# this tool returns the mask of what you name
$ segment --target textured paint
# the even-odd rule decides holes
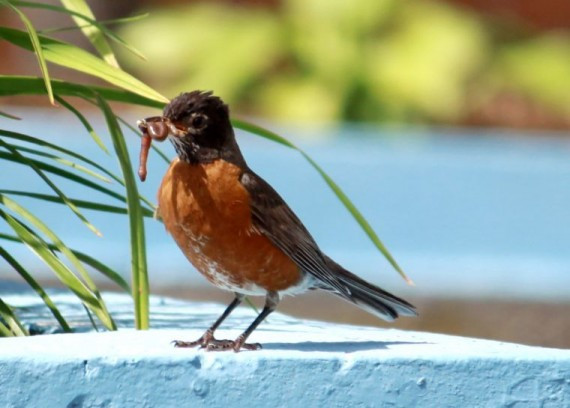
[[[15,339],[0,339],[0,407],[122,407],[311,407],[510,407],[549,408],[570,407],[570,351],[543,348],[434,334],[338,325],[297,320],[276,313],[252,335],[252,340],[261,342],[265,349],[255,352],[207,353],[201,350],[172,348],[170,341],[175,338],[195,339],[222,310],[224,306],[153,298],[154,327],[181,325],[193,329],[159,329],[141,333],[126,329],[117,332],[50,335]],[[225,324],[218,337],[235,338],[254,316],[250,309],[240,308]],[[114,312],[121,315],[130,305],[127,297],[105,294]],[[56,302],[70,301],[66,313],[79,316],[81,309],[72,305],[69,297],[54,295]],[[31,296],[19,302],[16,297],[5,297],[16,305],[30,304]],[[130,324],[129,320],[121,319],[121,324]]]

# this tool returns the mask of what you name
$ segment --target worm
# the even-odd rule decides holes
[[[150,135],[146,132],[144,132],[141,139],[141,149],[139,159],[139,165],[138,174],[141,181],[144,182],[146,178],[147,174],[147,161],[148,155],[151,145],[152,139]]]
[[[138,122],[138,128],[142,131],[141,144],[141,149],[139,157],[139,165],[138,174],[141,181],[144,182],[147,175],[147,161],[150,148],[153,139],[159,141],[163,141],[168,137],[169,129],[166,123],[160,117],[151,118]]]

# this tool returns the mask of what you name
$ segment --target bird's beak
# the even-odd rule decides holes
[[[148,134],[153,140],[163,141],[169,136],[180,137],[185,136],[188,132],[185,126],[173,122],[168,118],[161,116],[156,116],[137,121],[137,125],[143,134]]]

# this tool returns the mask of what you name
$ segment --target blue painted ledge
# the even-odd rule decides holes
[[[123,329],[117,332],[62,334],[0,339],[0,407],[138,407],[292,407],[349,406],[378,407],[570,407],[570,351],[551,349],[426,333],[329,324],[295,319],[276,313],[252,335],[252,339],[265,345],[262,351],[234,353],[208,353],[200,350],[172,348],[170,341],[174,339],[195,339],[221,312],[224,306],[154,298],[152,302],[153,322],[158,329],[145,332]],[[220,330],[218,336],[234,338],[254,316],[249,308],[237,309],[225,326],[233,330]],[[128,297],[104,294],[120,325],[130,325]],[[40,304],[33,296],[1,296],[15,307],[29,305],[21,312],[25,321],[40,309]],[[71,321],[80,322],[81,310],[68,295],[54,293],[53,297]],[[45,320],[40,319],[40,324],[50,324]]]

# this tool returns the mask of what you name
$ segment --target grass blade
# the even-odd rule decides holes
[[[81,28],[83,33],[107,63],[114,67],[119,68],[118,62],[112,50],[103,33],[99,27],[93,25]],[[69,10],[87,17],[94,21],[96,20],[89,6],[82,0],[60,0],[64,7]],[[78,26],[83,23],[85,19],[72,14],[72,18]]]
[[[46,61],[40,41],[39,37],[33,25],[26,15],[13,5],[4,0],[0,0],[1,3],[7,6],[17,13],[21,20],[24,24],[28,33],[28,37],[29,43],[36,56],[44,80],[44,84],[51,104],[55,106],[54,96]]]
[[[55,247],[66,257],[79,273],[87,287],[97,298],[104,307],[104,304],[97,287],[80,261],[75,256],[72,252],[59,238],[56,234],[47,227],[47,225],[34,215],[14,201],[4,195],[0,195],[0,200],[5,206],[7,208],[18,214],[28,221],[33,226],[47,237],[48,237]]]
[[[124,124],[136,133],[139,137],[143,137],[127,122],[123,120],[113,112],[116,121],[120,122]],[[141,195],[139,195],[140,200],[150,207],[156,210],[156,205],[151,201],[145,197]],[[98,107],[99,107],[98,103],[94,101],[89,98],[82,98],[86,101]],[[155,151],[166,158],[166,156],[157,148],[156,147]],[[123,180],[119,181],[121,185],[125,186],[125,182]]]
[[[54,79],[52,79],[51,84],[55,93],[61,95],[84,97],[94,97],[95,92],[107,100],[162,109],[166,105],[164,101],[146,97],[126,90],[95,86],[90,86]],[[46,95],[46,90],[42,78],[26,76],[0,75],[0,96],[15,95]]]
[[[39,36],[41,41],[41,45],[45,59],[55,64],[60,65],[93,76],[97,77],[121,88],[150,99],[162,102],[167,104],[168,99],[139,80],[118,68],[114,67],[92,54],[74,45],[67,43],[45,36]],[[33,52],[33,46],[28,36],[20,30],[12,29],[5,27],[0,27],[0,37],[15,45]]]
[[[93,317],[89,309],[83,303],[83,307],[93,328],[94,328],[95,332],[99,332],[99,330]]]
[[[85,178],[65,170],[40,161],[28,158],[25,160],[19,158],[9,153],[0,151],[0,159],[2,159],[26,165],[30,160],[39,169],[45,172],[51,173],[67,179],[100,192],[124,203],[127,201],[125,197],[120,194],[105,187],[99,185]],[[156,206],[143,196],[139,196],[140,200],[149,206],[149,208],[143,208],[144,215],[147,212],[153,212]],[[121,179],[120,184],[124,186],[124,182]],[[68,203],[62,200],[64,204]]]
[[[6,323],[9,330],[12,335],[17,336],[28,336],[29,334],[12,310],[9,306],[0,299],[0,316]]]
[[[14,335],[6,325],[4,325],[3,321],[0,315],[0,337],[13,337]],[[0,302],[2,301],[0,297]]]
[[[236,119],[232,119],[232,124],[234,127],[245,131],[262,137],[278,143],[295,150],[300,151],[300,149],[291,142],[275,133],[271,131],[256,125],[240,120]]]
[[[13,139],[44,147],[60,152],[75,158],[89,165],[94,167],[104,173],[112,179],[122,185],[124,184],[124,181],[116,175],[108,170],[104,167],[82,155],[75,152],[37,138],[19,133],[0,129],[0,135]]]
[[[111,30],[105,26],[104,22],[100,22],[96,20],[88,5],[82,0],[59,0],[65,5],[63,7],[42,3],[12,0],[11,3],[18,6],[25,7],[45,9],[56,12],[69,14],[76,24],[76,28],[81,29],[88,39],[93,45],[97,51],[109,65],[120,68],[106,37],[119,44],[139,58],[146,60],[143,54],[134,47],[126,42]],[[136,20],[141,18],[139,15],[132,18],[118,19],[120,21]],[[51,30],[44,30],[44,34]]]
[[[70,198],[68,197],[69,200],[75,204],[79,208],[83,208],[103,212],[118,214],[128,214],[128,209],[123,207],[119,207],[101,203],[90,201]],[[4,194],[22,196],[42,200],[49,202],[61,204],[65,204],[59,196],[50,195],[25,191],[11,190],[0,189],[0,194]],[[146,208],[141,208],[144,217],[151,218],[153,217],[153,211]]]
[[[99,20],[98,24],[104,27],[108,25],[115,25],[128,23],[138,21],[148,17],[150,13],[142,13],[137,15],[120,18],[105,20]],[[71,31],[81,29],[88,26],[93,26],[96,24],[90,23],[79,25],[46,29],[38,31],[39,34],[49,34],[58,32]]]
[[[112,138],[115,151],[117,157],[124,177],[127,194],[127,204],[129,212],[129,217],[133,292],[133,297],[135,304],[135,319],[137,329],[148,329],[149,325],[149,291],[144,229],[144,224],[137,186],[126,144],[119,124],[112,110],[104,99],[98,96],[98,102],[106,120],[108,128]]]
[[[14,156],[21,160],[42,178],[47,185],[59,196],[79,219],[91,230],[97,235],[100,236],[102,235],[85,217],[74,204],[69,201],[64,193],[53,183],[33,161],[22,155],[15,149],[1,139],[0,140],[0,146],[2,146],[11,152],[13,156]]]
[[[93,293],[85,285],[49,248],[46,242],[36,234],[32,232],[21,222],[0,209],[0,217],[2,217],[18,236],[24,244],[30,248],[55,274],[58,279],[80,298],[83,303],[90,308],[108,330],[115,330],[116,326],[112,318],[109,314],[103,302]]]
[[[111,183],[111,180],[104,176],[81,165],[67,159],[48,153],[35,149],[17,145],[10,144],[13,148],[20,152],[24,152],[32,154],[38,156],[50,159],[60,164],[74,169],[78,171],[86,174],[94,178],[106,183]]]
[[[107,154],[109,154],[108,150],[101,139],[94,130],[93,128],[82,113],[78,111],[75,107],[70,104],[58,95],[54,95],[59,104],[63,106],[75,115],[79,120],[88,132],[97,145]]]
[[[131,289],[128,283],[123,279],[121,275],[106,265],[92,257],[82,252],[72,249],[71,250],[73,253],[80,261],[96,270],[116,284],[127,293],[131,295]],[[22,240],[15,236],[2,233],[0,233],[0,239],[18,243],[22,243]],[[48,248],[53,251],[58,251],[58,248],[52,244],[48,244]]]
[[[16,120],[20,120],[22,119],[14,115],[1,111],[0,112],[0,116],[3,117],[10,119]]]
[[[86,264],[98,271],[104,276],[116,284],[128,294],[131,295],[132,293],[130,285],[125,281],[121,275],[106,265],[102,263],[96,259],[84,253],[77,251],[72,251],[77,257],[79,259]]]
[[[66,256],[71,263],[81,275],[86,285],[92,292],[97,293],[97,288],[88,273],[80,262],[70,250],[52,230],[48,228],[46,224],[26,209],[10,198],[3,194],[0,194],[0,201],[4,206],[25,219],[39,231],[45,235],[58,249],[59,252]]]
[[[232,122],[235,127],[243,130],[263,137],[298,151],[311,165],[320,175],[349,212],[357,222],[369,238],[382,254],[407,283],[413,285],[413,281],[407,276],[385,246],[365,218],[343,191],[309,155],[288,140],[266,129],[240,120],[233,120]]]
[[[33,159],[27,158],[32,162],[40,169],[47,172],[52,173],[83,185],[103,193],[121,201],[126,203],[126,198],[123,196],[109,189],[92,182],[82,177],[60,168]],[[27,162],[18,158],[11,154],[0,151],[0,158],[22,164],[27,164]],[[156,206],[148,199],[141,195],[139,197],[142,202],[148,206],[148,208],[143,208],[145,217],[147,211],[155,210]],[[104,177],[85,169],[86,172],[105,182],[109,182],[109,180]],[[120,179],[117,179],[118,183],[124,186],[124,181]],[[34,154],[45,155],[41,152],[34,151]],[[22,150],[32,150],[19,147]]]
[[[126,198],[118,193],[97,184],[91,181],[63,169],[61,169],[43,162],[31,159],[23,160],[11,154],[0,151],[0,159],[7,160],[27,165],[28,161],[32,161],[37,168],[43,171],[57,175],[78,183],[107,195],[123,202],[126,202]]]
[[[5,249],[0,246],[0,254],[6,261],[28,284],[40,297],[51,312],[54,317],[58,322],[64,332],[71,332],[72,330],[58,309],[49,296],[25,268],[22,267]]]
[[[303,151],[299,150],[303,156],[317,171],[325,181],[327,184],[351,214],[377,248],[379,249],[382,254],[408,284],[413,285],[413,281],[407,276],[393,257],[373,229],[365,218],[348,197],[340,188],[324,171],[316,162]]]

